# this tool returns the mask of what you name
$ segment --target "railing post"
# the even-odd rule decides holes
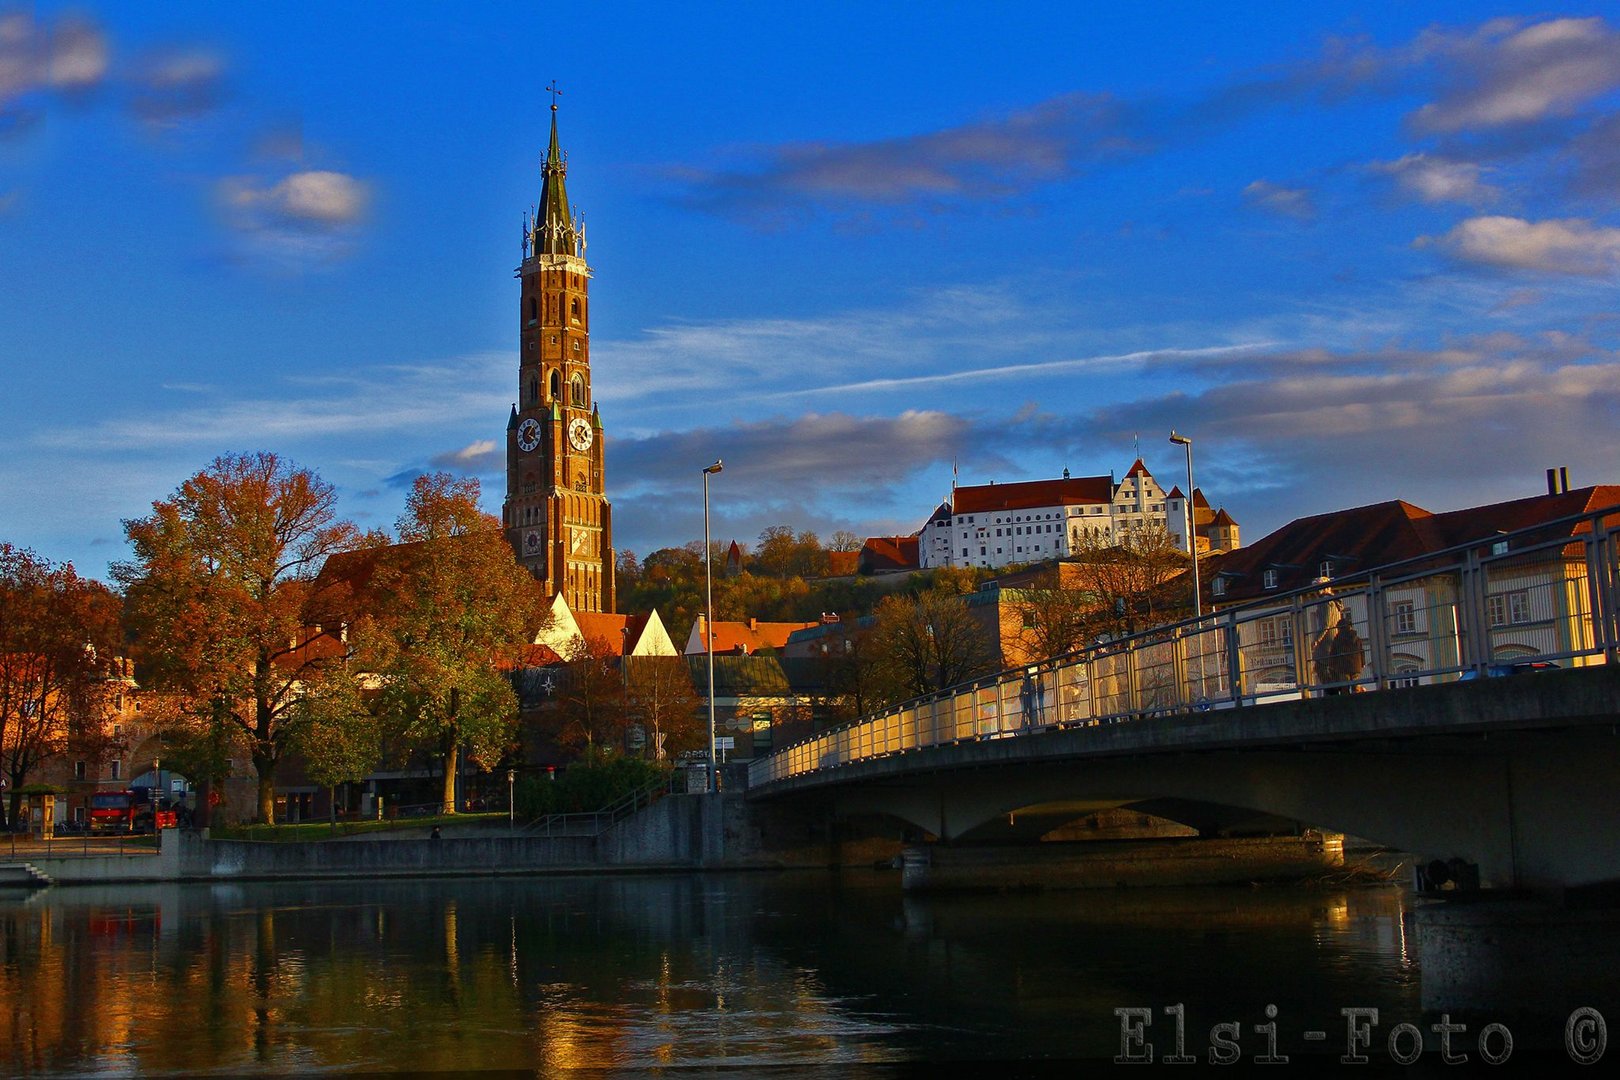
[[[1243,708],[1243,674],[1237,618],[1235,613],[1229,613],[1222,629],[1226,647],[1228,692],[1235,708]]]
[[[1376,574],[1370,574],[1365,592],[1368,624],[1367,631],[1375,690],[1382,690],[1388,687],[1393,664],[1387,614],[1387,597],[1384,591],[1381,577]]]
[[[1184,709],[1190,709],[1193,703],[1194,695],[1190,693],[1188,670],[1186,659],[1186,637],[1183,631],[1177,629],[1172,641],[1172,668],[1177,688],[1176,705]]]
[[[1490,663],[1491,653],[1489,618],[1486,613],[1487,591],[1485,585],[1485,577],[1477,547],[1468,550],[1458,571],[1459,606],[1461,611],[1462,634],[1467,647],[1459,647],[1459,665],[1471,670],[1482,670]]]

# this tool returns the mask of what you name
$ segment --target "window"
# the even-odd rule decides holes
[[[538,318],[538,305],[536,299],[531,297],[528,302],[528,322],[532,325]]]
[[[1212,595],[1219,597],[1225,595],[1227,582],[1224,577],[1216,577],[1212,583]]]
[[[1257,624],[1260,644],[1270,646],[1290,646],[1292,642],[1292,620],[1290,616],[1278,616],[1278,617],[1260,620]]]
[[[87,778],[87,762],[81,760],[74,763],[73,774],[75,780],[82,781]]]
[[[121,779],[121,760],[115,759],[109,763],[109,778],[113,780],[117,780]]]
[[[578,298],[570,299],[570,317],[573,322],[579,322],[580,308]]]
[[[1267,589],[1273,589],[1277,587],[1278,581],[1277,571],[1274,569],[1266,569],[1263,575],[1263,587]]]
[[[1487,596],[1487,612],[1490,626],[1497,627],[1513,624],[1527,623],[1531,621],[1531,616],[1528,593],[1524,590],[1509,593]]]
[[[1333,575],[1333,563],[1331,559],[1320,561],[1318,572],[1319,577],[1331,578]]]
[[[1494,542],[1491,549],[1492,556],[1499,556],[1507,554],[1509,545],[1507,540]]]
[[[1417,633],[1415,605],[1413,601],[1396,601],[1391,604],[1390,613],[1393,632],[1398,635]]]
[[[585,383],[582,375],[576,373],[571,380],[571,404],[582,407],[586,404],[585,395]]]
[[[528,385],[528,402],[531,406],[538,401],[538,387],[539,385],[537,377],[531,376]]]
[[[1417,674],[1418,668],[1411,666],[1401,666],[1391,678],[1389,684],[1391,688],[1402,688],[1420,685],[1420,679]]]

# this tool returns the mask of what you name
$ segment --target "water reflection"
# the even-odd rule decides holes
[[[1340,1006],[1368,1004],[1400,1016],[1418,1016],[1417,972],[1405,949],[1400,890],[1159,890],[921,899],[901,898],[892,879],[808,874],[82,888],[0,898],[0,1063],[9,1072],[281,1072],[508,1069],[553,1074],[586,1067],[622,1071],[684,1065],[877,1064],[918,1059],[1107,1057],[1119,1046],[1114,1007],[1186,1003],[1189,1033],[1220,1020],[1257,1018],[1270,1002],[1298,1021],[1287,1028],[1337,1027]]]

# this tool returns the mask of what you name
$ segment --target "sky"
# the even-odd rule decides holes
[[[603,418],[616,547],[640,554],[702,537],[701,467],[725,460],[710,489],[715,536],[749,541],[768,525],[863,535],[913,533],[958,479],[963,485],[1125,472],[1138,455],[1166,485],[1186,482],[1172,428],[1192,436],[1198,485],[1255,540],[1294,517],[1398,498],[1438,511],[1543,492],[1546,467],[1568,466],[1573,486],[1620,481],[1620,22],[1607,5],[1549,10],[1494,3],[1272,3],[671,5],[347,4],[0,5],[0,538],[98,577],[129,552],[122,527],[221,454],[271,450],[335,484],[344,517],[388,529],[421,471],[476,475],[491,513],[500,511],[506,416],[516,396],[520,222],[536,199],[555,79],[570,198],[588,229],[594,391]]]

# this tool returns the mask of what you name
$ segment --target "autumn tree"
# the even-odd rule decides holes
[[[965,598],[930,589],[916,596],[897,595],[885,598],[879,605],[872,643],[882,687],[871,704],[875,707],[940,690],[995,672],[1000,666],[1000,653],[984,624],[970,612]]]
[[[21,789],[42,761],[69,748],[97,758],[110,703],[106,698],[108,669],[119,643],[119,599],[101,583],[79,578],[71,564],[56,565],[10,543],[0,543],[0,767],[12,792],[9,807],[0,806],[0,825],[13,820],[20,807]]]
[[[828,551],[847,553],[860,551],[864,545],[861,538],[848,530],[836,530],[827,546]]]
[[[692,683],[690,669],[684,656],[635,656],[624,658],[626,705],[627,716],[632,721],[640,724],[647,735],[649,756],[660,759],[698,748],[706,736],[699,723],[700,699]]]
[[[575,638],[568,647],[553,714],[557,741],[562,745],[585,749],[604,748],[620,749],[627,722],[624,679],[615,661],[616,655],[609,642],[598,638]]]
[[[129,622],[153,685],[173,696],[186,713],[199,717],[220,716],[246,744],[258,778],[258,821],[273,824],[275,771],[295,732],[294,709],[300,684],[316,675],[332,658],[309,645],[302,631],[317,572],[327,557],[359,542],[355,527],[337,518],[335,489],[312,472],[264,451],[256,454],[223,456],[183,483],[170,499],[154,502],[152,515],[124,523],[135,557],[112,567],[113,577],[125,587]]]
[[[768,527],[760,533],[758,549],[752,554],[751,563],[760,574],[777,577],[816,577],[825,575],[828,567],[828,559],[816,533],[809,531],[795,532],[787,524]]]
[[[463,747],[480,767],[492,768],[509,749],[516,733],[519,703],[504,669],[512,650],[532,640],[546,617],[541,592],[531,575],[517,562],[495,518],[479,510],[480,487],[476,480],[437,473],[417,477],[396,528],[399,542],[379,564],[371,583],[376,632],[358,660],[381,678],[380,714],[408,739],[432,747],[443,763],[443,802],[447,813],[455,812],[455,780]]]
[[[1064,590],[1083,611],[1077,616],[1086,622],[1086,635],[1093,640],[1102,634],[1123,635],[1160,623],[1180,613],[1186,599],[1167,586],[1187,571],[1190,563],[1171,533],[1161,525],[1142,524],[1121,530],[1112,539],[1104,532],[1082,532],[1069,562],[1072,588]]]
[[[1028,588],[1007,591],[1010,611],[1019,624],[1018,637],[1020,646],[1027,656],[1044,659],[1066,655],[1091,643],[1097,635],[1101,619],[1112,614],[1103,610],[1103,602],[1092,592],[1072,587],[1066,588],[1058,568],[1054,567]]]

